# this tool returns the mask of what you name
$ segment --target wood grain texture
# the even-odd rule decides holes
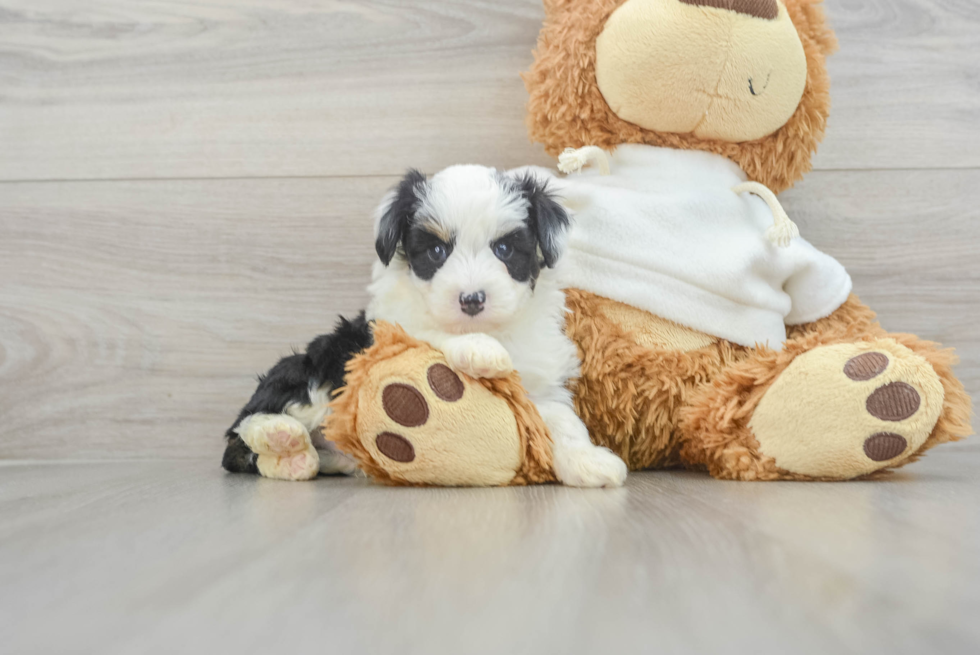
[[[0,433],[0,457],[123,456],[151,455],[181,457],[221,449],[219,436],[254,389],[254,375],[322,332],[329,331],[339,313],[354,314],[365,305],[365,287],[374,256],[371,211],[393,179],[360,178],[320,180],[121,182],[0,185],[0,352],[0,414],[6,418]]]
[[[971,653],[980,648],[980,629],[974,619],[980,603],[980,486],[976,485],[980,450],[944,450],[885,481],[825,484],[719,482],[697,473],[632,473],[624,490],[581,490],[555,486],[490,489],[389,489],[346,478],[293,483],[222,474],[214,462],[141,462],[106,464],[0,465],[0,619],[5,653],[56,652],[120,654],[193,652],[468,653],[740,653]]]
[[[431,169],[475,159],[508,167],[545,160],[542,151],[529,143],[522,123],[525,94],[519,72],[528,67],[543,11],[533,0],[311,3],[298,0],[211,0],[196,3],[101,0],[80,13],[70,1],[37,2],[4,0],[0,7],[0,86],[0,140],[7,152],[0,160],[0,179],[57,179],[400,174],[409,165]]]
[[[980,69],[980,4],[969,0],[824,0],[827,13],[840,42],[840,50],[828,59],[831,82],[832,109],[826,138],[815,160],[816,169],[864,169],[977,167],[980,163],[980,131],[975,127],[980,117],[980,86],[976,72]]]
[[[263,0],[207,0],[203,2],[100,0],[80,11],[71,0],[1,0],[0,11],[0,179],[17,180],[358,175],[394,175],[411,165],[429,169],[472,160],[504,167],[548,161],[539,147],[528,142],[523,124],[526,95],[518,74],[528,67],[543,13],[539,0],[433,0],[418,2]],[[820,169],[980,167],[980,84],[980,10],[969,0],[827,0],[827,9],[842,46],[831,60],[834,106],[828,136],[815,162]]]
[[[92,182],[0,184],[0,371],[0,458],[98,458],[219,456],[222,433],[254,388],[254,375],[331,326],[337,315],[362,309],[373,252],[370,213],[395,178],[328,179]],[[912,332],[957,348],[963,360],[958,372],[975,398],[980,394],[980,308],[976,299],[980,270],[976,249],[980,218],[980,171],[818,172],[782,199],[810,242],[839,258],[850,269],[858,294],[877,310],[887,329]]]

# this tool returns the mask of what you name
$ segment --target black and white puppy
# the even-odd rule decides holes
[[[560,277],[561,256],[569,223],[568,215],[533,172],[503,173],[481,166],[453,166],[429,178],[413,170],[387,195],[375,215],[377,262],[374,266],[366,319],[400,324],[408,333],[442,351],[453,368],[473,377],[502,377],[517,369],[527,392],[551,432],[556,473],[563,483],[576,486],[621,486],[627,473],[625,463],[609,450],[593,445],[583,422],[574,411],[568,382],[579,375],[577,348],[564,333],[565,300]],[[269,438],[256,438],[255,432],[289,439],[294,431],[282,429],[284,419],[260,404],[244,414],[229,433],[241,435],[254,453],[260,451]],[[279,410],[312,431],[325,416],[319,410],[324,375],[295,383],[309,396],[309,403],[288,404]],[[323,452],[321,444],[320,471],[342,470],[350,464],[334,451]],[[326,367],[308,352],[305,366],[314,371]],[[259,385],[273,386],[275,369]],[[355,353],[332,353],[334,360],[347,359]],[[328,340],[352,326],[343,324]],[[358,342],[345,333],[352,346]]]

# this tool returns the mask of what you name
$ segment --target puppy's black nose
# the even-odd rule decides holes
[[[474,316],[483,311],[486,295],[484,290],[469,294],[461,293],[459,299],[461,310],[470,316]]]

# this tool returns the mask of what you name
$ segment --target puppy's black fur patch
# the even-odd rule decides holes
[[[541,263],[537,255],[538,245],[538,239],[528,226],[527,228],[516,230],[496,240],[491,246],[496,256],[505,264],[512,279],[519,282],[529,282],[533,287],[541,269]],[[497,251],[500,245],[507,246],[510,250],[509,256],[503,256]]]
[[[234,430],[250,415],[260,413],[275,414],[282,413],[292,403],[311,404],[309,390],[328,385],[330,389],[336,390],[344,386],[345,365],[352,357],[370,346],[373,342],[370,325],[362,312],[353,321],[341,317],[333,333],[319,336],[309,343],[305,352],[284,357],[264,375],[259,376],[258,386],[252,397],[241,411],[237,419],[226,432],[228,444],[221,464],[227,471],[256,473],[255,456]]]
[[[442,266],[451,254],[453,249],[453,243],[444,241],[434,234],[417,225],[412,225],[406,232],[404,243],[404,249],[410,268],[416,276],[423,280],[430,280]],[[442,247],[443,258],[434,257],[434,252],[437,247]]]
[[[529,203],[528,218],[528,227],[536,236],[546,266],[552,269],[562,254],[563,235],[569,225],[569,218],[565,210],[555,199],[544,182],[540,182],[533,174],[527,173],[516,179],[516,184],[519,191]]]
[[[426,182],[426,176],[416,169],[410,169],[394,190],[394,198],[381,217],[376,242],[376,251],[382,263],[386,266],[391,262],[411,227],[414,216],[420,205]]]

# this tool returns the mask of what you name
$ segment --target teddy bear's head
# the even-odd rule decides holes
[[[528,123],[531,138],[544,144],[548,152],[555,156],[565,148],[595,145],[608,149],[625,142],[711,151],[734,160],[751,177],[778,192],[792,185],[811,168],[811,157],[823,135],[829,110],[829,83],[824,59],[837,45],[817,0],[545,0],[546,18],[535,53],[535,63],[524,77],[530,95]]]

